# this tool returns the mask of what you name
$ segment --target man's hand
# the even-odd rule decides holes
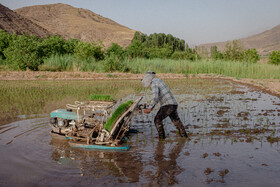
[[[151,111],[151,109],[144,109],[144,113],[149,114]]]

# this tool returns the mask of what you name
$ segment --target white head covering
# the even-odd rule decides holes
[[[144,87],[149,87],[150,86],[152,81],[155,76],[155,72],[149,71],[147,71],[146,74],[145,73],[143,80],[142,78],[142,83]]]

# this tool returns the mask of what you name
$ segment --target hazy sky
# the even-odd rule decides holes
[[[184,40],[191,45],[196,45],[205,43],[232,40],[245,37],[262,32],[275,26],[280,24],[280,0],[0,0],[0,3],[11,9],[15,9],[27,6],[46,4],[62,3],[71,5],[75,7],[88,9],[100,15],[111,19],[119,23],[132,29],[138,30],[146,34],[157,33],[169,33]]]

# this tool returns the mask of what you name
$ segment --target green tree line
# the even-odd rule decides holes
[[[58,68],[53,69],[54,71],[59,70],[66,70],[67,63],[75,63],[81,70],[85,70],[93,68],[99,64],[102,64],[106,72],[119,71],[126,72],[131,70],[122,62],[126,59],[142,58],[149,59],[157,58],[162,59],[187,60],[194,61],[201,59],[197,49],[190,49],[184,40],[175,37],[170,34],[156,33],[148,35],[137,32],[135,34],[130,45],[124,49],[114,42],[109,48],[105,49],[101,43],[91,42],[85,42],[74,39],[65,40],[59,36],[50,36],[46,38],[39,38],[34,36],[10,34],[0,29],[0,65],[4,65],[13,70],[26,70],[28,69],[36,71],[45,66],[52,63],[55,59],[59,61],[63,61]],[[234,61],[257,62],[260,58],[260,57],[256,49],[250,49],[244,50],[236,40],[227,44],[224,51],[218,51],[216,46],[212,47],[210,57],[206,56],[215,60],[227,60]],[[276,64],[280,64],[280,51],[273,51],[270,56],[270,62]],[[46,68],[42,70],[47,70]]]

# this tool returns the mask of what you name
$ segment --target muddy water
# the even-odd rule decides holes
[[[188,82],[196,85],[177,84],[171,87],[179,103],[178,112],[190,135],[190,139],[183,139],[178,136],[174,127],[169,119],[164,120],[166,137],[166,141],[158,141],[157,133],[153,123],[154,112],[148,115],[140,113],[135,114],[132,120],[132,128],[137,129],[139,133],[131,134],[127,142],[132,148],[128,151],[102,151],[78,149],[69,147],[67,140],[52,139],[49,133],[50,129],[48,125],[48,114],[28,116],[17,116],[17,121],[6,123],[0,126],[0,186],[82,186],[89,185],[100,186],[104,185],[111,186],[139,186],[146,185],[165,186],[169,185],[182,186],[221,186],[225,185],[234,186],[280,186],[280,148],[279,144],[280,114],[280,98],[243,85],[234,84],[228,81],[211,80],[211,85],[208,81]],[[122,102],[129,99],[134,99],[142,95],[147,95],[143,101],[149,103],[151,99],[150,92],[137,95],[130,95],[124,98]]]

